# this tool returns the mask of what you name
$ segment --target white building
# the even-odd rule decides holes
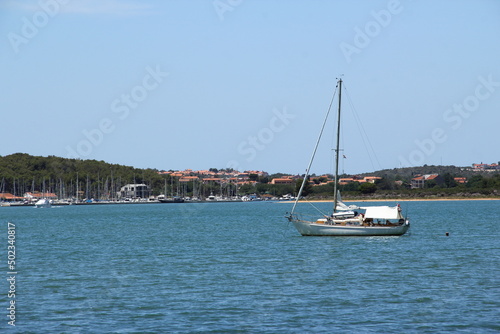
[[[124,186],[123,186],[118,193],[118,197],[125,198],[149,198],[149,197],[151,193],[150,187],[145,184],[128,184]]]

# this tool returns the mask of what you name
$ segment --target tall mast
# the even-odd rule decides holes
[[[335,95],[334,93],[333,95],[330,104],[319,135],[314,149],[308,166],[301,186],[299,192],[297,196],[291,212],[288,217],[290,220],[292,216],[303,191],[305,185],[307,181],[312,164],[318,147],[324,130],[326,124],[332,107]],[[340,107],[340,103],[339,101],[339,105]],[[340,100],[340,95],[339,98]],[[337,146],[338,148],[338,143]]]
[[[339,82],[339,94],[338,115],[337,140],[336,147],[336,151],[335,149],[336,155],[335,175],[334,190],[334,204],[333,211],[335,214],[337,205],[338,199],[337,191],[338,183],[338,176],[339,156],[339,152],[340,132],[341,110],[341,99],[342,83],[342,79],[339,79],[338,84]]]
[[[79,185],[78,172],[75,174],[77,174],[76,181],[76,202],[80,201],[79,200]]]

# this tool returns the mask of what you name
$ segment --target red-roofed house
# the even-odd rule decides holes
[[[416,177],[411,180],[411,189],[424,188],[426,182],[433,180],[438,184],[438,185],[443,183],[444,181],[440,175],[436,174],[428,174],[424,175],[420,175]]]
[[[371,176],[368,176],[364,177],[362,181],[359,182],[362,182],[375,183],[377,180],[382,179],[381,177]]]
[[[203,178],[202,180],[204,184],[208,183],[209,182],[214,182],[221,183],[223,179],[219,178],[210,177],[208,178]]]
[[[179,182],[191,182],[197,180],[198,180],[198,176],[184,176],[179,179]]]
[[[271,180],[270,184],[295,184],[295,180],[294,180],[291,178],[275,178]]]
[[[24,197],[14,196],[13,194],[9,193],[0,193],[0,200],[10,201],[17,200],[21,200],[25,199]]]
[[[28,192],[24,194],[24,197],[31,200],[44,198],[51,199],[57,199],[57,195],[53,193],[49,193],[33,192]]]
[[[353,176],[355,177],[347,178],[340,178],[339,180],[339,184],[341,185],[345,185],[351,182],[367,183],[375,183],[375,181],[381,179],[381,177],[371,176],[366,176],[361,179],[359,176]]]
[[[473,169],[473,171],[494,171],[492,172],[500,170],[500,166],[496,163],[488,164],[481,163],[479,164],[474,164],[472,165]]]
[[[341,185],[345,185],[351,182],[358,181],[353,178],[340,178],[339,180],[339,184]]]

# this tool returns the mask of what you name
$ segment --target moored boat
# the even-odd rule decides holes
[[[45,198],[41,199],[40,199],[35,203],[35,207],[38,208],[50,208],[51,206],[51,201]]]
[[[180,197],[174,197],[172,198],[160,198],[157,200],[161,203],[184,203],[184,199]]]
[[[306,216],[295,212],[298,201],[302,194],[305,185],[308,181],[309,172],[327,120],[330,111],[329,109],[326,117],[299,192],[291,212],[286,217],[294,226],[301,235],[306,236],[397,236],[404,235],[408,230],[410,226],[409,220],[403,216],[402,211],[399,205],[393,207],[385,206],[381,206],[359,207],[354,205],[348,206],[340,200],[340,194],[337,190],[338,184],[338,176],[340,132],[342,79],[339,79],[337,88],[339,89],[338,113],[337,128],[336,159],[334,188],[333,211],[330,215],[323,214],[319,218]]]
[[[397,236],[405,234],[410,225],[408,220],[402,215],[400,206],[398,205],[393,207],[385,206],[361,207],[358,209],[366,211],[362,213],[355,212],[346,214],[342,213],[340,215],[334,214],[330,216],[326,216],[316,219],[309,219],[299,214],[295,213],[290,215],[288,219],[292,222],[299,233],[305,236]]]

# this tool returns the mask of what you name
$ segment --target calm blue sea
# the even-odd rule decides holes
[[[173,204],[72,206],[37,209],[30,207],[0,208],[1,273],[3,277],[0,287],[0,333],[452,333],[500,333],[500,201],[402,202],[411,220],[410,234],[400,237],[302,237],[283,217],[293,203],[252,202],[248,203]],[[16,327],[8,325],[9,289],[7,259],[8,221],[15,223],[16,239]],[[320,202],[317,207],[326,211],[332,205]]]

